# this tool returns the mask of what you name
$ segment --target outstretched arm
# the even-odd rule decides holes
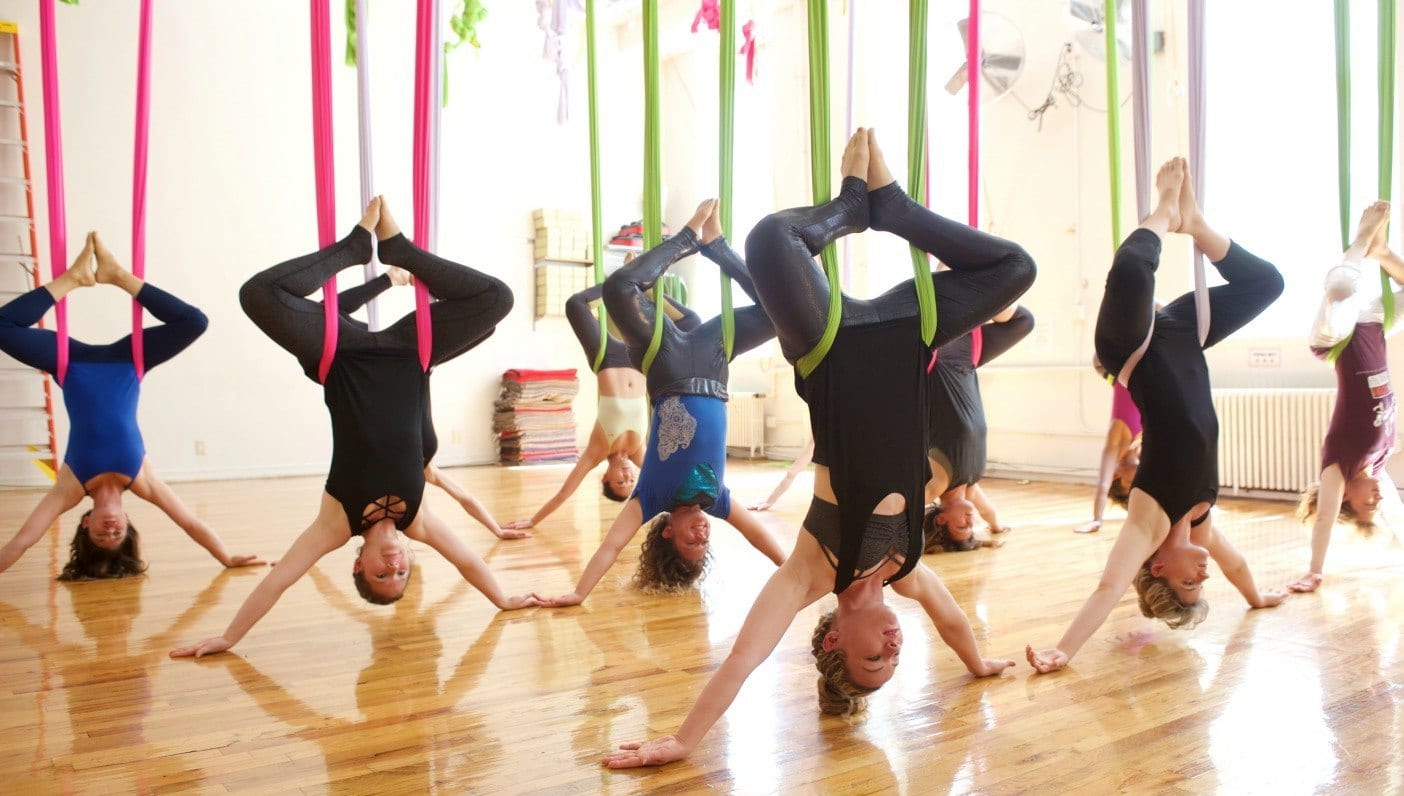
[[[339,505],[324,492],[318,517],[302,532],[276,566],[271,569],[242,605],[234,618],[222,634],[194,645],[175,648],[170,653],[171,657],[200,657],[225,651],[233,647],[273,606],[285,591],[312,567],[320,558],[344,544],[349,538],[349,531]]]
[[[1250,569],[1244,557],[1213,525],[1212,511],[1206,522],[1209,526],[1204,546],[1223,572],[1225,576],[1242,594],[1251,608],[1265,608],[1277,606],[1287,597],[1287,591],[1279,589],[1259,590],[1255,583]]]
[[[807,469],[812,459],[814,451],[814,442],[811,438],[802,452],[787,471],[785,475],[766,500],[761,503],[748,507],[753,511],[765,511],[774,506],[792,484],[797,475]]]
[[[919,603],[931,618],[943,640],[958,656],[971,674],[977,677],[996,675],[1015,665],[1013,659],[984,659],[980,654],[977,642],[968,619],[938,576],[924,564],[919,563],[908,576],[891,584],[897,593]]]
[[[1292,592],[1313,592],[1321,584],[1325,559],[1331,536],[1341,508],[1345,484],[1344,476],[1338,464],[1332,464],[1322,471],[1319,484],[1316,516],[1313,522],[1311,541],[1311,558],[1308,572],[1299,577],[1288,586]]]
[[[1038,674],[1062,669],[1106,619],[1130,586],[1137,572],[1168,534],[1170,521],[1154,500],[1139,489],[1132,492],[1129,516],[1117,537],[1099,582],[1055,648],[1035,652],[1031,645],[1026,648],[1026,657]]]
[[[801,555],[797,545],[796,552],[770,577],[747,616],[729,655],[707,684],[676,734],[642,743],[623,743],[620,751],[606,756],[603,763],[610,768],[627,768],[663,764],[684,758],[691,753],[714,724],[730,706],[748,677],[772,652],[800,610],[821,597],[827,589],[823,582],[816,582],[813,558]]]
[[[485,507],[459,484],[431,463],[424,469],[426,481],[445,491],[472,517],[487,528],[500,539],[517,539],[527,537],[531,535],[523,530],[504,530]]]
[[[60,469],[57,480],[26,519],[15,536],[0,549],[0,572],[6,571],[31,547],[38,542],[63,512],[76,506],[83,496],[83,489],[66,465]]]
[[[526,530],[534,527],[543,521],[573,495],[589,472],[597,466],[606,457],[607,449],[603,430],[597,422],[591,435],[590,441],[559,489],[530,519],[509,521],[503,527],[513,530]]]
[[[992,533],[1004,533],[1011,529],[1000,524],[997,515],[996,507],[979,485],[979,483],[967,485],[966,492],[966,497],[972,502],[980,516],[989,526]]]
[[[419,527],[406,532],[408,536],[429,545],[453,565],[468,583],[476,588],[496,606],[504,611],[540,605],[544,603],[535,594],[519,595],[508,595],[503,591],[489,567],[446,523],[431,512],[421,509]]]
[[[1092,520],[1076,528],[1077,533],[1089,533],[1100,529],[1108,499],[1108,492],[1118,463],[1121,445],[1120,440],[1123,433],[1121,424],[1113,420],[1108,430],[1101,458],[1098,478],[1094,494],[1094,508]]]
[[[771,531],[740,503],[732,501],[727,521],[737,529],[750,544],[777,565],[783,564],[786,559],[785,551]]]
[[[192,539],[225,567],[237,567],[259,565],[266,563],[255,555],[232,555],[214,530],[191,511],[167,484],[153,472],[148,458],[131,487],[133,494],[151,503],[160,509]]]
[[[597,550],[588,563],[573,592],[550,600],[548,604],[559,607],[578,605],[585,599],[616,560],[624,548],[638,531],[643,523],[641,504],[637,498],[631,498],[617,517]]]

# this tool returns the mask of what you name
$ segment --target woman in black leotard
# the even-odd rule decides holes
[[[230,649],[270,609],[280,596],[323,556],[359,536],[363,542],[353,566],[353,577],[361,597],[381,605],[401,597],[410,577],[411,555],[400,534],[429,545],[456,566],[463,577],[503,610],[541,604],[534,595],[507,596],[485,563],[439,518],[422,505],[426,468],[438,446],[430,414],[429,374],[420,365],[414,314],[379,332],[371,332],[341,316],[335,357],[322,386],[332,425],[333,456],[318,516],[247,599],[223,635],[172,651],[172,657],[208,655]],[[350,235],[325,250],[275,266],[254,276],[241,288],[240,301],[249,317],[276,342],[296,356],[306,375],[316,380],[323,344],[324,306],[305,297],[343,269],[370,261],[374,228],[381,262],[400,266],[422,281],[438,299],[430,308],[432,331],[431,367],[460,355],[487,338],[512,307],[512,293],[502,281],[417,249],[401,233],[378,197]]]
[[[629,360],[645,375],[653,412],[643,464],[635,489],[578,580],[573,592],[552,599],[552,605],[565,606],[582,603],[643,524],[649,523],[633,585],[649,590],[671,592],[689,588],[704,574],[709,560],[710,516],[728,521],[757,549],[778,565],[786,557],[778,541],[740,502],[733,502],[725,481],[726,400],[729,363],[724,349],[720,316],[700,325],[679,324],[664,316],[662,341],[649,368],[643,367],[655,325],[655,302],[646,295],[672,264],[698,251],[715,263],[754,300],[757,296],[746,265],[722,236],[716,200],[706,200],[682,230],[608,277],[602,297],[626,345]],[[760,304],[735,310],[734,356],[751,349],[774,337],[774,329]]]
[[[63,580],[118,578],[145,572],[137,532],[121,505],[125,492],[154,504],[226,568],[263,564],[255,555],[232,555],[215,531],[192,512],[155,472],[146,453],[136,414],[142,380],[136,371],[131,334],[101,346],[70,339],[67,372],[58,378],[58,346],[55,331],[35,327],[45,313],[70,291],[100,283],[119,287],[162,323],[143,330],[143,364],[148,371],[176,356],[205,332],[208,322],[202,311],[136,277],[120,265],[95,232],[90,232],[73,265],[57,278],[0,307],[0,350],[18,361],[54,376],[60,383],[70,423],[68,444],[54,483],[9,542],[0,548],[0,573],[6,570],[43,536],[60,515],[90,496],[94,506],[80,518],[70,545],[70,558],[59,577]]]
[[[978,484],[985,471],[987,429],[977,371],[1028,335],[1035,325],[1032,313],[1022,306],[1010,306],[970,333],[936,350],[928,367],[927,431],[932,475],[925,493],[930,503],[925,516],[926,552],[955,552],[1002,544],[989,536],[1009,530],[999,522],[993,505]],[[973,523],[977,511],[989,525],[988,534],[977,534]]]
[[[903,641],[896,615],[883,601],[884,585],[922,604],[947,642],[975,676],[998,675],[1014,661],[982,659],[969,621],[934,572],[921,564],[923,488],[929,474],[925,449],[924,419],[926,347],[921,340],[913,282],[908,280],[871,302],[841,296],[842,316],[836,336],[810,371],[798,364],[795,386],[809,404],[815,444],[815,497],[791,555],[762,589],[724,663],[709,681],[676,736],[622,746],[623,751],[604,758],[609,767],[656,765],[686,757],[726,709],[750,673],[770,654],[799,611],[831,591],[838,595],[838,609],[822,618],[812,637],[819,672],[821,710],[850,716],[862,711],[864,696],[891,679]],[[1016,245],[940,217],[915,203],[897,186],[866,130],[859,129],[844,152],[841,195],[822,206],[782,211],[760,221],[747,240],[747,256],[761,301],[774,323],[785,357],[795,363],[823,344],[831,288],[812,258],[838,237],[868,228],[890,231],[933,254],[953,269],[931,275],[938,303],[937,345],[956,339],[1016,300],[1031,284],[1035,271],[1031,259]]]
[[[1257,589],[1244,557],[1213,526],[1210,510],[1217,498],[1217,419],[1211,400],[1208,368],[1203,352],[1249,322],[1281,294],[1284,280],[1275,268],[1210,228],[1201,216],[1182,157],[1166,162],[1157,175],[1159,205],[1120,246],[1110,270],[1096,328],[1097,355],[1104,367],[1126,385],[1143,415],[1142,459],[1132,486],[1127,518],[1113,546],[1099,584],[1054,650],[1025,649],[1029,662],[1039,673],[1062,669],[1104,621],[1134,580],[1144,616],[1161,618],[1173,627],[1197,624],[1208,610],[1200,592],[1211,556],[1253,609],[1278,605],[1287,592]],[[1210,320],[1206,341],[1200,343],[1193,291],[1158,310],[1154,309],[1154,284],[1163,236],[1172,231],[1190,235],[1228,283],[1208,289]]]

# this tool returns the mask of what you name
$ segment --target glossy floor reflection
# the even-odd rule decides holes
[[[224,571],[152,508],[132,502],[151,572],[141,579],[72,585],[55,583],[77,512],[64,517],[62,539],[45,540],[0,579],[0,774],[6,792],[640,792],[652,790],[906,792],[1116,791],[1120,790],[1400,792],[1404,787],[1404,549],[1388,538],[1364,540],[1339,530],[1323,590],[1253,613],[1215,569],[1206,585],[1211,616],[1193,632],[1171,632],[1140,618],[1130,595],[1064,673],[1035,678],[1025,663],[1000,679],[972,681],[917,606],[892,595],[907,636],[901,667],[860,726],[818,716],[808,638],[815,618],[833,599],[807,610],[691,760],[652,771],[612,773],[598,767],[598,757],[618,743],[673,731],[722,657],[772,565],[724,526],[713,529],[714,569],[699,592],[676,597],[640,595],[624,586],[637,558],[637,540],[583,607],[499,614],[431,550],[419,549],[417,574],[404,601],[387,609],[362,603],[349,580],[353,547],[327,557],[231,653],[198,662],[167,660],[168,648],[219,633],[263,571]],[[1052,645],[1095,583],[1119,523],[1089,537],[1070,533],[1088,504],[1087,487],[990,481],[986,485],[1015,529],[1004,548],[928,557],[970,617],[986,654],[1020,658],[1024,644]],[[567,592],[618,506],[583,493],[528,540],[501,542],[432,488],[426,497],[489,561],[509,591]],[[313,511],[321,478],[181,484],[177,490],[239,550],[277,558]],[[1307,534],[1291,518],[1291,504],[1224,500],[1216,521],[1246,554],[1260,583],[1284,584],[1305,560]],[[451,471],[503,519],[526,515],[553,491],[564,470],[484,467]],[[778,466],[732,463],[728,471],[737,500],[760,500],[783,471]],[[791,542],[808,501],[804,478],[765,520]],[[39,493],[2,492],[0,529],[11,534]]]

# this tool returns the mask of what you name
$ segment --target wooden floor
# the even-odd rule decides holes
[[[420,549],[418,573],[404,601],[387,609],[360,602],[348,578],[353,546],[327,557],[231,653],[199,661],[167,659],[170,647],[220,633],[263,571],[224,571],[147,505],[132,501],[151,566],[148,577],[72,585],[55,583],[70,531],[43,543],[0,579],[0,781],[3,792],[503,793],[764,792],[1304,792],[1397,793],[1404,791],[1404,551],[1390,539],[1362,540],[1340,531],[1323,591],[1253,613],[1212,566],[1210,619],[1192,632],[1164,630],[1140,618],[1129,595],[1066,672],[1034,678],[1025,663],[1003,677],[973,682],[917,607],[894,595],[907,639],[902,666],[858,727],[818,715],[808,637],[821,604],[807,610],[691,759],[662,769],[611,773],[597,762],[613,745],[673,731],[731,641],[771,565],[724,527],[713,530],[716,562],[701,591],[680,597],[647,596],[624,588],[637,556],[637,541],[583,607],[499,614],[430,550]],[[1069,532],[1088,506],[1087,487],[990,481],[987,486],[1016,530],[1004,548],[928,557],[969,615],[986,654],[1021,658],[1024,644],[1052,645],[1095,583],[1118,524],[1090,537]],[[432,488],[427,499],[485,555],[509,590],[567,592],[616,508],[586,489],[531,539],[500,543]],[[321,478],[182,484],[177,490],[241,552],[277,557],[314,511]],[[1306,533],[1290,519],[1290,504],[1224,500],[1217,521],[1246,554],[1261,582],[1283,584],[1305,560]],[[563,468],[451,470],[503,518],[527,515],[556,487]],[[783,471],[776,466],[732,463],[727,473],[739,500],[759,499]],[[767,522],[792,541],[808,498],[803,478]],[[11,534],[39,492],[0,492],[0,528]]]

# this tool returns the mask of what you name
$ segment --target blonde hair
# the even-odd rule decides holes
[[[820,675],[817,681],[819,708],[822,714],[842,717],[850,723],[862,720],[866,714],[868,705],[867,695],[875,692],[877,688],[864,688],[852,682],[846,667],[845,653],[839,649],[827,650],[823,649],[823,640],[830,631],[837,612],[832,610],[820,617],[813,632],[811,652],[815,659],[815,665]]]
[[[1303,490],[1296,512],[1297,518],[1303,523],[1311,522],[1317,514],[1319,498],[1320,483],[1313,483]],[[1372,537],[1376,530],[1376,525],[1372,522],[1364,520],[1356,511],[1350,503],[1343,498],[1338,512],[1337,521],[1345,520],[1353,523],[1362,536]]]
[[[698,561],[690,561],[680,554],[674,541],[662,535],[668,524],[671,515],[665,511],[650,524],[642,545],[638,565],[631,582],[633,587],[649,593],[677,594],[694,587],[707,570],[711,557],[710,550]]]
[[[1172,629],[1194,627],[1206,618],[1209,606],[1206,600],[1202,599],[1194,603],[1184,603],[1165,578],[1156,577],[1150,573],[1153,556],[1146,560],[1134,579],[1140,609],[1143,616],[1162,620]]]

